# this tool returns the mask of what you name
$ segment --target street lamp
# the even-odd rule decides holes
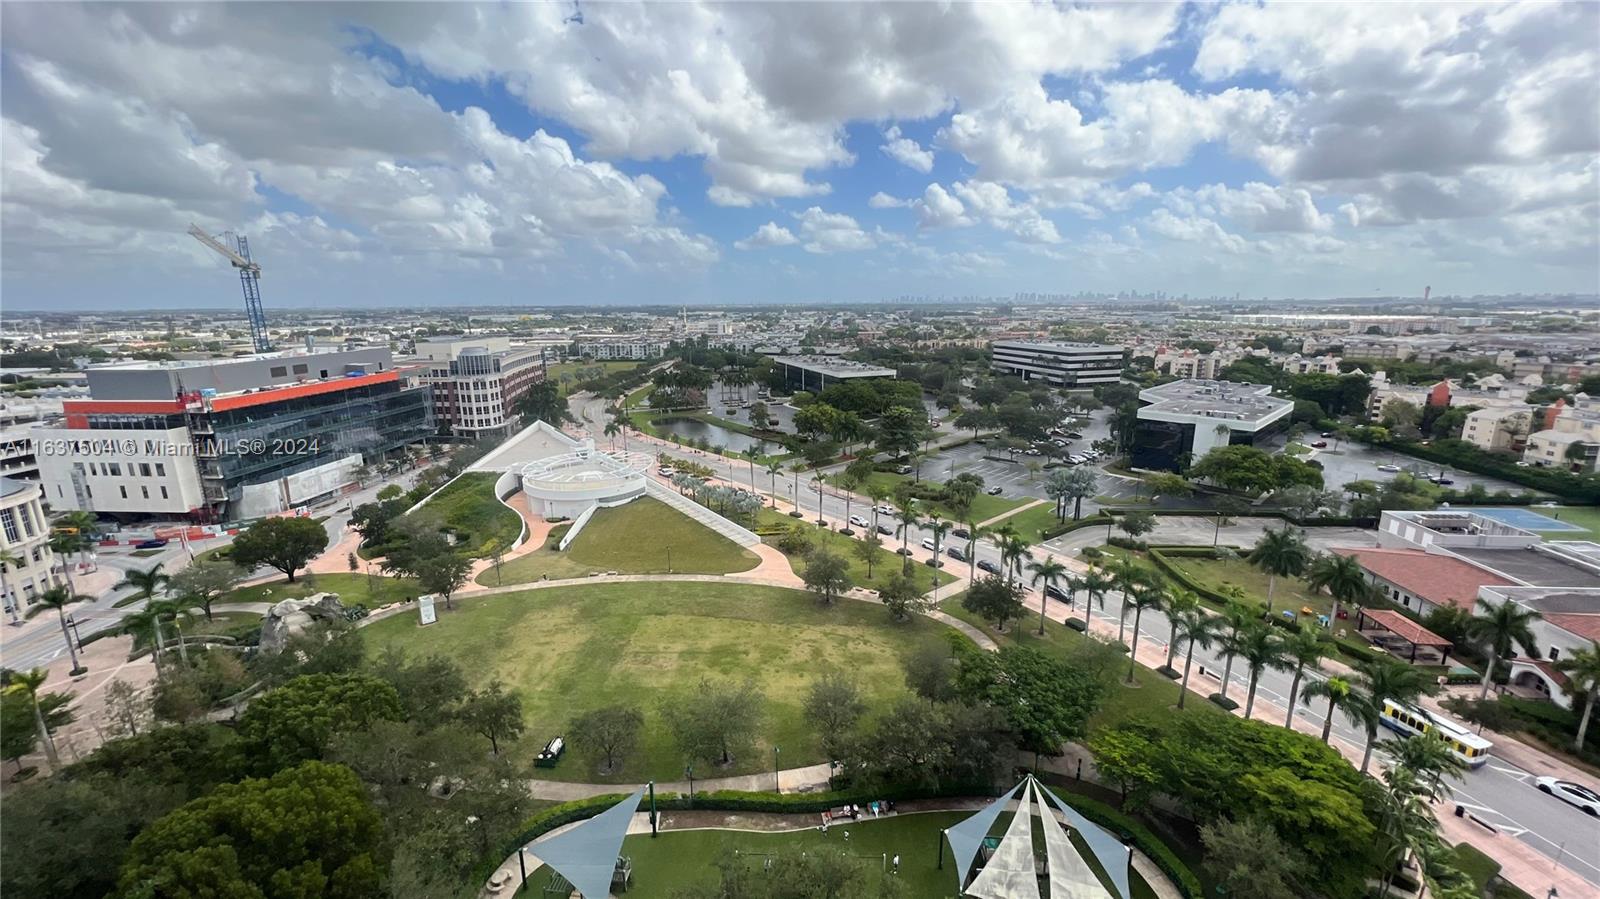
[[[694,792],[693,769],[692,763],[686,765],[685,771],[688,781],[688,803],[691,810],[693,806]]]
[[[779,757],[780,749],[776,744],[773,748],[774,756],[774,773],[775,793],[781,793],[781,787],[779,781]]]

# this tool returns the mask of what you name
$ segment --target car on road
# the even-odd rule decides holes
[[[1326,438],[1332,438],[1335,436],[1334,432],[1329,431],[1327,432],[1321,432],[1319,437]]]
[[[1316,440],[1309,445],[1313,448],[1320,449],[1327,448],[1328,444],[1326,440]]]
[[[968,561],[967,557],[963,549],[959,546],[952,546],[947,548],[946,553],[950,557],[963,562]]]
[[[1003,488],[997,485],[989,488],[985,492],[991,496],[1000,496]]]
[[[1065,436],[1069,439],[1082,439],[1083,434],[1076,432],[1068,432]]]
[[[168,539],[160,538],[151,538],[135,544],[135,549],[156,549],[166,547],[169,543]]]
[[[1442,474],[1433,476],[1427,478],[1428,481],[1440,486],[1445,486],[1454,485],[1454,480]]]
[[[959,538],[966,539],[970,538],[971,535],[969,529],[962,527],[957,527],[951,531],[952,536]]]
[[[1054,599],[1065,602],[1071,601],[1068,594],[1059,587],[1053,584],[1045,584],[1044,591],[1045,596]]]
[[[869,528],[869,523],[864,517],[857,515],[852,515],[849,519],[850,525],[854,527]]]
[[[892,506],[886,505],[881,505],[876,508],[876,511],[881,515],[887,515],[892,516],[896,514],[896,510]]]
[[[913,470],[911,465],[900,465],[895,469],[897,474],[904,475],[911,474]]]
[[[1400,466],[1393,464],[1381,464],[1377,466],[1377,470],[1381,472],[1392,473],[1396,473],[1402,471]]]
[[[994,562],[987,560],[981,560],[976,563],[978,568],[988,573],[997,575],[1000,574],[999,566]]]
[[[880,523],[877,527],[877,532],[882,535],[892,536],[895,531],[891,526]]]
[[[1553,796],[1575,806],[1591,816],[1600,817],[1600,793],[1588,787],[1569,781],[1564,781],[1552,776],[1542,776],[1535,779],[1536,786],[1540,791]]]

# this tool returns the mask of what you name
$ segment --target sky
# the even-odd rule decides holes
[[[0,304],[18,311],[236,306],[240,288],[227,263],[184,233],[190,224],[248,235],[266,307],[790,302],[1128,291],[1300,298],[1600,291],[1600,3],[1043,4],[661,3],[269,3],[7,3],[0,7]]]

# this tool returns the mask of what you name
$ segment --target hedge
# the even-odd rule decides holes
[[[1076,530],[1089,527],[1105,526],[1114,521],[1110,515],[1098,513],[1090,517],[1054,525],[1041,531],[1041,540],[1048,540]]]

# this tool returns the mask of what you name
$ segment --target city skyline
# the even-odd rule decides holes
[[[1077,7],[850,5],[643,6],[230,4],[101,7],[7,4],[4,19],[3,292],[12,310],[233,307],[239,289],[226,264],[184,233],[187,223],[248,234],[262,267],[266,308],[503,305],[787,303],[1135,290],[1204,296],[1347,298],[1383,296],[1594,293],[1600,289],[1596,7],[1582,4],[1446,7],[1133,5]]]

